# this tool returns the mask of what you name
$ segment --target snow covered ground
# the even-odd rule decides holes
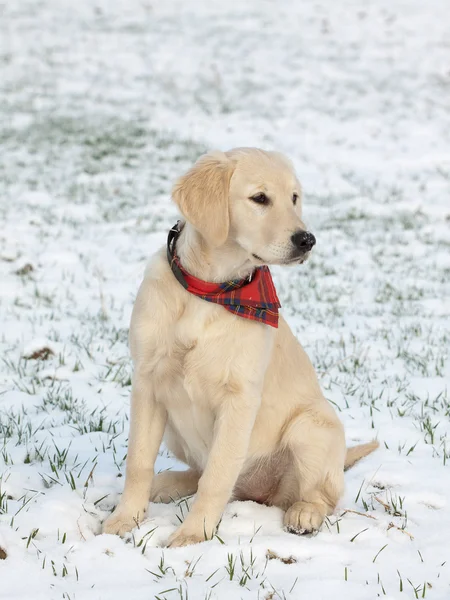
[[[449,353],[450,329],[450,14],[447,0],[327,0],[166,1],[132,0],[11,0],[0,4],[0,597],[5,600],[294,599],[372,600],[376,597],[450,599],[450,444]],[[232,503],[227,509],[215,540],[193,547],[170,550],[163,546],[190,504],[151,505],[148,520],[126,540],[99,534],[101,522],[116,503],[123,486],[130,386],[127,329],[132,304],[148,256],[162,243],[177,214],[169,199],[170,185],[205,149],[255,145],[284,151],[294,160],[305,189],[305,219],[319,241],[310,262],[293,270],[273,269],[284,312],[321,375],[322,387],[345,423],[349,444],[378,437],[382,448],[346,473],[347,491],[338,509],[316,537],[297,537],[282,531],[280,510],[251,503]],[[172,468],[175,463],[162,448],[157,469]]]

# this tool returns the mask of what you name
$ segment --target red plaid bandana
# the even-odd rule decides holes
[[[169,232],[167,244],[167,257],[172,270],[176,278],[187,291],[207,301],[222,305],[227,310],[241,317],[261,322],[276,328],[278,327],[278,310],[281,305],[277,296],[269,268],[264,266],[255,269],[251,276],[240,280],[234,280],[222,283],[214,283],[202,281],[186,272],[181,265],[175,250],[176,241],[183,228],[179,221]]]

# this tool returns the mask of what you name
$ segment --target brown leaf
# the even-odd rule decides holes
[[[48,347],[43,347],[36,350],[30,354],[23,357],[29,360],[31,359],[36,360],[47,360],[50,356],[54,354],[54,352]]]
[[[273,551],[272,552],[269,548],[266,553],[266,558],[269,560],[280,560],[282,563],[287,564],[293,564],[297,562],[297,559],[291,555],[292,556],[286,557],[281,557]]]

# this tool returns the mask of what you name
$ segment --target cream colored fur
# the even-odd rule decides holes
[[[235,316],[220,306],[202,300],[188,293],[174,277],[163,249],[151,260],[138,294],[131,319],[130,344],[134,367],[131,403],[131,417],[125,488],[119,504],[104,524],[104,532],[123,535],[144,518],[150,500],[167,502],[176,497],[197,494],[188,516],[168,541],[172,547],[200,542],[213,535],[229,499],[249,499],[284,508],[286,529],[300,533],[319,529],[326,515],[333,511],[343,491],[346,452],[344,430],[333,408],[324,398],[310,360],[282,317],[278,329]],[[280,154],[247,148],[208,154],[174,185],[173,198],[187,221],[177,244],[177,252],[184,267],[195,276],[208,281],[220,281],[246,276],[261,264],[290,264],[303,262],[308,255],[295,256],[291,235],[306,228],[301,219],[301,188],[290,162]],[[154,474],[154,463],[163,437],[168,448],[190,468],[186,471]],[[348,450],[348,466],[375,449],[377,442]],[[266,206],[250,199],[262,191],[271,199]],[[294,206],[294,193],[300,197]]]

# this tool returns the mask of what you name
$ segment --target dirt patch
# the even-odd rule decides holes
[[[32,264],[31,263],[27,263],[15,271],[16,274],[22,276],[23,276],[27,275],[35,270]]]

